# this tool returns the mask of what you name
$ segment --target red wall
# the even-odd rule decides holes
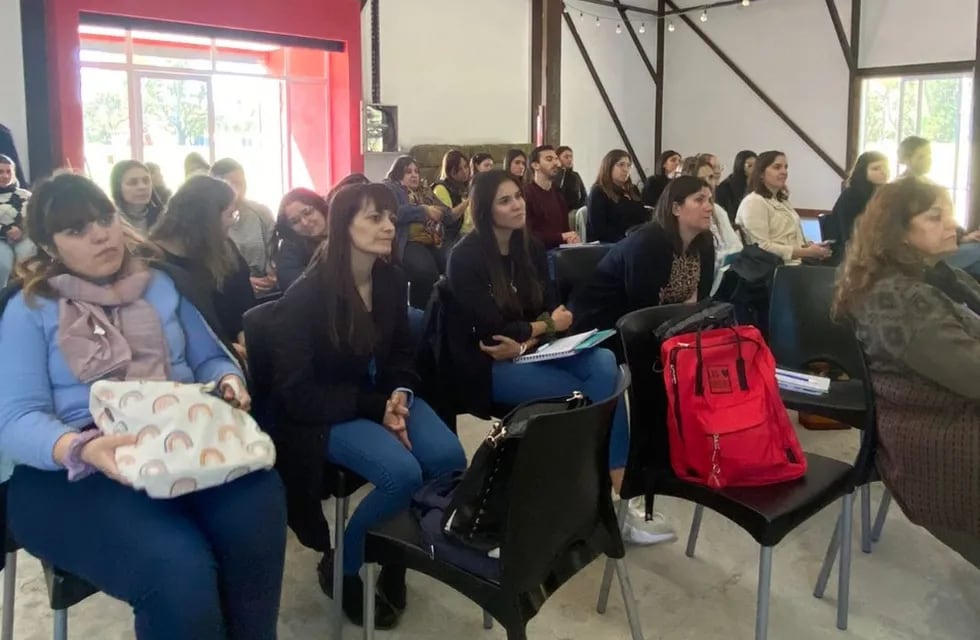
[[[329,131],[323,132],[330,145],[329,180],[333,183],[351,171],[362,171],[360,97],[362,93],[360,73],[361,45],[360,0],[303,0],[290,2],[287,9],[283,4],[266,0],[237,0],[231,5],[223,0],[164,0],[153,2],[142,0],[44,0],[48,34],[48,53],[51,66],[50,86],[52,111],[51,120],[54,158],[64,166],[83,167],[83,131],[78,54],[80,46],[78,33],[80,12],[86,12],[229,28],[262,33],[270,33],[345,42],[346,52],[329,54],[329,84],[330,108]]]

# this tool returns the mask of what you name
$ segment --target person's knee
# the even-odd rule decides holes
[[[380,462],[381,470],[381,484],[375,486],[389,495],[410,497],[421,486],[423,481],[422,470],[418,462],[406,449],[404,454]]]
[[[130,557],[133,590],[129,602],[138,617],[146,617],[150,625],[166,625],[173,637],[217,637],[223,627],[223,617],[219,592],[216,560],[206,548],[182,544],[149,547],[135,557]]]

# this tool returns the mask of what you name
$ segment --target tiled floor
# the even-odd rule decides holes
[[[869,640],[980,640],[980,573],[906,520],[897,507],[892,509],[882,539],[871,556],[855,551],[852,574],[850,630],[842,632],[835,629],[836,581],[834,577],[823,602],[812,598],[812,586],[837,514],[836,508],[818,515],[775,549],[769,638],[776,640],[840,640],[850,638]],[[718,515],[706,513],[696,559],[685,558],[682,544],[630,549],[627,557],[646,638],[667,640],[726,640],[751,638],[754,619],[758,550],[752,539]],[[543,640],[588,639],[626,640],[629,632],[619,592],[615,589],[605,616],[594,612],[602,565],[597,561],[559,591],[529,626],[529,637]],[[479,610],[459,595],[424,576],[409,575],[409,608],[397,630],[376,637],[391,640],[504,639],[503,630],[483,631]],[[318,557],[290,538],[280,624],[280,640],[329,639],[329,603],[317,586],[314,568]],[[15,639],[40,640],[51,637],[51,616],[39,563],[21,551],[17,587]],[[70,609],[69,637],[78,639],[117,640],[132,638],[132,616],[127,606],[99,594]],[[805,449],[851,460],[857,441],[853,432],[800,432]],[[689,503],[659,498],[657,507],[685,534],[693,511]],[[472,452],[485,432],[485,423],[464,418],[459,429],[468,452]],[[346,625],[345,638],[361,638],[361,629]],[[876,504],[880,486],[873,491]]]

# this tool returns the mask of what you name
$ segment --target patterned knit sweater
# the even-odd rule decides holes
[[[23,217],[26,212],[27,203],[31,195],[30,191],[21,188],[16,180],[6,187],[0,187],[0,238],[4,237],[11,226],[23,227]]]
[[[955,301],[940,289],[922,280],[896,273],[883,278],[872,287],[854,314],[859,336],[869,360],[876,400],[879,434],[878,466],[885,482],[909,519],[942,537],[951,531],[975,552],[980,546],[980,317],[965,304]],[[954,269],[954,282],[975,309],[980,308],[980,287],[969,275]],[[966,555],[971,549],[957,549]]]

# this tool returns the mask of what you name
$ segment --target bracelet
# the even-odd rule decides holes
[[[81,450],[91,441],[103,435],[97,428],[91,428],[81,431],[78,435],[69,445],[63,461],[63,465],[68,472],[68,478],[69,482],[74,482],[82,479],[95,472],[96,468],[81,459]]]
[[[550,314],[546,313],[542,313],[536,320],[546,323],[546,331],[547,341],[552,341],[554,338],[556,333],[556,329],[554,321]]]

